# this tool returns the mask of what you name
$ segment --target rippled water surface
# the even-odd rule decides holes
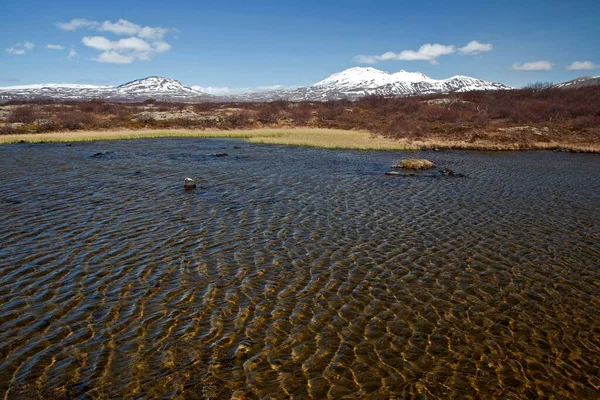
[[[262,146],[227,140],[164,139],[80,144],[2,145],[0,151],[0,393],[6,398],[234,398],[238,399],[299,398],[419,398],[588,399],[600,397],[600,156],[583,154],[432,152],[417,154],[468,176],[462,179],[429,173],[412,177],[384,176],[394,162],[411,154],[399,152],[360,152]],[[202,180],[196,191],[184,191],[181,184],[187,175]]]

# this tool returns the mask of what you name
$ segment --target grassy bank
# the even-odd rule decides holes
[[[157,138],[228,138],[245,140],[252,143],[286,145],[303,146],[339,149],[375,150],[384,150],[403,149],[418,150],[419,147],[404,141],[373,137],[370,133],[363,131],[352,131],[329,129],[308,128],[304,129],[292,128],[264,128],[249,130],[187,130],[183,129],[165,130],[126,130],[104,131],[77,131],[25,134],[13,134],[0,136],[0,144],[23,143],[82,142],[104,140],[123,140]]]
[[[394,139],[377,136],[365,131],[311,128],[264,128],[248,130],[187,130],[183,129],[165,130],[121,130],[99,131],[77,131],[25,134],[0,135],[0,144],[7,144],[24,142],[29,143],[78,142],[106,140],[125,140],[155,138],[228,138],[245,140],[252,143],[282,145],[302,146],[339,149],[372,150],[421,150],[437,148],[442,149],[486,150],[565,150],[596,153],[600,153],[600,146],[583,146],[575,144],[550,142],[529,143],[525,146],[518,143],[492,143],[450,140],[443,138],[431,138],[424,140]]]

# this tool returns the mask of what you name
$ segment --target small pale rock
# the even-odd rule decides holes
[[[184,183],[184,188],[189,189],[196,188],[196,182],[194,179],[190,178],[185,178]]]
[[[429,169],[436,167],[435,163],[425,159],[406,159],[395,165],[395,168],[410,169],[414,170]]]

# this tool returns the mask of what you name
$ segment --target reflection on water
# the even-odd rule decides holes
[[[76,144],[13,145],[0,147],[0,390],[6,398],[280,398],[585,398],[597,398],[600,393],[600,158],[595,154],[426,152],[439,165],[465,174],[469,177],[392,177],[383,175],[396,160],[407,155],[400,152],[361,152],[258,146],[227,140],[169,140]],[[188,175],[202,180],[197,191],[183,191],[182,182]],[[214,157],[225,149],[229,157]]]

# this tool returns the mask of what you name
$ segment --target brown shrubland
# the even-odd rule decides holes
[[[343,100],[323,102],[291,102],[281,101],[257,103],[232,102],[178,103],[152,100],[139,103],[121,103],[98,100],[75,102],[55,102],[49,101],[10,103],[0,106],[4,120],[0,120],[0,134],[7,134],[75,130],[156,129],[217,129],[221,130],[300,127],[369,131],[375,136],[421,143],[447,143],[459,148],[513,148],[517,149],[576,146],[580,148],[600,149],[600,87],[587,87],[571,90],[536,87],[521,90],[459,93],[398,98],[368,96],[355,101]]]
[[[14,123],[21,123],[30,124],[34,122],[37,118],[37,114],[35,108],[30,105],[23,105],[13,109],[10,113],[8,117],[8,121]]]

